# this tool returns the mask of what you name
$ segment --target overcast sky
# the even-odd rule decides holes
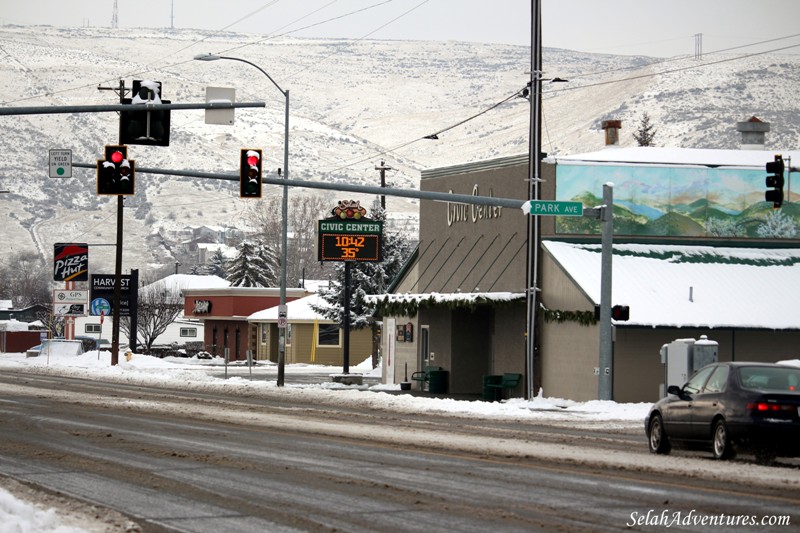
[[[531,45],[531,0],[129,0],[117,0],[119,27],[171,27],[174,9],[174,27],[273,34],[288,33],[300,37],[322,37],[455,40]],[[543,46],[599,53],[663,56],[692,55],[695,51],[695,34],[702,34],[702,51],[706,53],[800,34],[800,0],[541,0]],[[3,0],[0,6],[0,24],[110,27],[115,0]],[[800,36],[738,51],[750,52],[796,46],[780,53],[799,53]],[[314,26],[301,31],[291,31],[310,25]]]

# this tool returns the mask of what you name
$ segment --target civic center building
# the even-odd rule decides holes
[[[383,323],[382,352],[384,382],[400,383],[414,372],[434,365],[446,372],[448,393],[481,394],[484,375],[519,373],[526,377],[510,395],[522,397],[541,389],[546,396],[582,401],[598,399],[598,375],[610,371],[615,402],[652,402],[659,398],[665,372],[660,356],[660,347],[677,339],[706,337],[718,343],[719,360],[775,361],[800,358],[800,208],[787,164],[785,198],[780,210],[764,201],[766,166],[777,152],[758,150],[714,150],[609,147],[599,152],[546,159],[542,162],[540,199],[581,202],[586,209],[602,205],[603,184],[613,183],[613,223],[612,304],[629,306],[629,320],[612,322],[613,355],[611,368],[599,368],[600,329],[595,312],[600,303],[601,257],[601,222],[589,217],[539,216],[538,252],[528,245],[529,216],[516,209],[421,201],[419,247],[387,295],[376,298]],[[421,171],[421,190],[527,200],[530,196],[528,155]],[[526,281],[529,271],[536,276],[534,351],[529,361],[526,336],[529,307],[526,296]],[[782,152],[784,160],[800,161],[800,152]]]

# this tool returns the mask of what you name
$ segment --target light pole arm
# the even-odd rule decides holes
[[[240,58],[229,56],[222,56],[210,54],[202,54],[194,57],[195,60],[206,61],[212,61],[220,59],[236,61],[248,64],[257,69],[266,76],[275,87],[288,99],[288,91],[284,91],[278,84],[266,71],[256,64],[250,61]]]

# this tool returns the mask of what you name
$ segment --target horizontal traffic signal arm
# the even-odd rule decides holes
[[[131,111],[131,104],[111,104],[109,105],[67,106],[25,107],[0,107],[0,116],[46,114],[94,113]],[[144,110],[180,110],[203,109],[266,108],[265,102],[207,102],[209,103],[161,104],[138,104]]]
[[[262,184],[338,191],[391,196],[477,205],[498,206],[516,209],[520,209],[525,200],[515,199],[429,191],[422,191],[414,189],[383,188],[378,186],[356,185],[341,183],[333,183],[266,177],[262,177]],[[137,174],[153,174],[190,177],[238,182],[240,177],[239,173],[214,173],[141,167],[137,165],[136,170]],[[96,169],[96,164],[73,163],[72,167]]]

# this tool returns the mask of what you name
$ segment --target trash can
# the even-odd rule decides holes
[[[503,389],[491,387],[487,385],[499,385],[502,381],[502,375],[483,375],[483,395],[482,397],[484,401],[498,401],[501,393]]]
[[[429,370],[429,376],[428,389],[430,393],[441,394],[447,393],[448,385],[448,371],[440,370]]]

